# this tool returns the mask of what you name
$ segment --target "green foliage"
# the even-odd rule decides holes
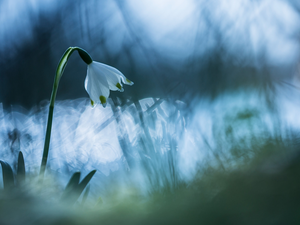
[[[90,190],[90,186],[89,184],[86,188],[86,189],[83,195],[81,205],[83,206],[85,203]]]
[[[2,166],[3,184],[5,190],[8,190],[15,185],[13,171],[11,167],[7,162],[0,160],[1,166]],[[25,164],[23,154],[20,150],[18,157],[18,164],[16,176],[17,184],[19,184],[24,183],[25,179]]]
[[[66,202],[69,204],[74,204],[80,196],[83,191],[89,182],[96,172],[96,170],[92,170],[80,183],[80,177],[81,173],[79,172],[75,172],[72,176],[67,185],[62,195],[61,200],[62,201]],[[89,190],[87,190],[84,195],[83,202],[86,200]]]
[[[18,165],[16,177],[17,183],[20,184],[25,182],[25,164],[23,154],[20,150],[18,157]]]
[[[13,185],[14,187],[14,179],[13,172],[11,166],[7,163],[1,160],[0,161],[2,168],[3,181],[3,185],[5,190],[9,190]]]
[[[71,205],[75,203],[96,172],[96,170],[92,170],[80,183],[80,177],[81,173],[79,172],[75,172],[69,181],[61,197],[61,200],[66,202]],[[13,187],[15,186],[14,177],[13,171],[12,168],[7,162],[0,160],[1,166],[2,166],[2,170],[4,190],[8,190],[8,191]],[[25,182],[25,164],[23,154],[20,150],[18,157],[18,164],[16,176],[17,185],[19,185]],[[83,205],[86,200],[87,196],[89,192],[89,187],[85,192],[82,201]]]

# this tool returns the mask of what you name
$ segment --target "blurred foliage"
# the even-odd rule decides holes
[[[20,150],[18,158],[18,164],[16,176],[17,183],[15,184],[13,171],[10,165],[4,161],[0,160],[2,168],[2,173],[4,190],[8,193],[12,192],[13,194],[20,188],[22,189],[26,185],[25,180],[25,164],[23,154]],[[74,173],[62,194],[61,199],[63,202],[67,202],[68,204],[73,205],[77,200],[83,191],[86,187],[93,176],[96,172],[96,170],[92,170],[80,183],[80,172]],[[43,181],[39,179],[39,183],[37,185],[43,186]],[[88,191],[84,195],[84,199],[86,199]]]
[[[112,101],[112,109],[120,130],[119,140],[130,170],[119,175],[111,173],[112,180],[107,184],[102,181],[109,189],[101,199],[101,187],[97,187],[91,195],[87,196],[90,191],[88,186],[81,199],[78,198],[96,171],[90,172],[80,183],[80,172],[74,173],[61,195],[56,185],[57,181],[46,180],[43,185],[32,182],[32,177],[26,178],[27,182],[21,188],[9,190],[1,190],[0,195],[0,222],[4,224],[17,224],[21,222],[27,224],[172,224],[283,224],[297,224],[300,220],[297,212],[300,208],[299,201],[299,183],[297,179],[300,171],[299,160],[299,136],[297,132],[287,129],[281,131],[278,117],[274,116],[272,130],[266,122],[263,111],[250,106],[237,110],[233,107],[221,115],[217,114],[213,116],[213,124],[212,129],[213,143],[208,139],[207,134],[202,134],[197,130],[193,130],[195,140],[207,138],[206,149],[196,141],[197,151],[206,153],[204,160],[197,166],[197,174],[189,181],[184,181],[181,176],[178,164],[180,155],[178,150],[180,139],[174,137],[174,130],[182,137],[184,118],[178,115],[180,111],[175,110],[172,114],[165,115],[169,124],[157,119],[164,114],[163,107],[159,104],[154,107],[148,105],[145,110],[140,103],[128,106],[116,107]],[[130,146],[126,136],[124,118],[127,109],[134,116],[142,131],[136,134],[136,145]],[[141,174],[148,186],[146,195],[139,186],[139,179],[123,184],[118,179],[134,178],[137,172]],[[161,124],[162,134],[155,137],[151,132],[156,131]],[[140,157],[134,157],[135,147],[138,151]]]
[[[300,184],[297,180],[300,171],[299,156],[294,157],[296,153],[292,152],[293,146],[283,141],[278,138],[266,140],[265,145],[256,146],[255,152],[261,152],[255,155],[251,162],[251,166],[232,170],[221,170],[212,166],[199,171],[199,176],[187,185],[176,185],[175,189],[162,192],[158,190],[147,197],[140,196],[134,190],[130,191],[122,198],[115,198],[120,190],[117,186],[115,191],[105,203],[96,205],[95,199],[87,201],[84,207],[78,204],[70,208],[52,201],[47,198],[36,198],[34,195],[20,198],[16,196],[25,194],[16,192],[1,192],[1,200],[0,204],[1,212],[1,224],[19,224],[22,220],[22,224],[80,224],[155,224],[197,224],[202,223],[211,224],[297,224],[300,220],[298,212],[300,207],[299,202],[300,197],[299,192]],[[277,160],[278,164],[273,161],[274,156]],[[283,154],[290,157],[282,157]],[[274,167],[266,169],[270,165]],[[12,213],[19,216],[14,217]]]

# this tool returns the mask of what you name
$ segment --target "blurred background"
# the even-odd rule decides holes
[[[139,180],[139,187],[144,193],[160,187],[174,187],[181,181],[191,180],[202,166],[209,164],[223,169],[232,168],[241,163],[247,163],[263,150],[270,150],[280,142],[284,148],[287,140],[298,140],[300,104],[299,88],[300,52],[300,2],[289,0],[237,0],[233,1],[205,0],[109,0],[69,1],[47,0],[1,0],[0,6],[0,138],[2,149],[1,158],[13,165],[19,150],[23,151],[28,172],[36,172],[39,167],[42,153],[48,106],[55,70],[61,56],[69,46],[79,46],[88,51],[94,60],[115,67],[136,84],[125,87],[124,93],[112,92],[108,107],[104,109],[100,105],[91,110],[88,97],[83,85],[86,74],[86,66],[76,53],[71,56],[59,86],[55,110],[48,170],[61,175],[64,186],[74,171],[79,170],[86,174],[93,169],[97,169],[92,190],[106,192],[105,177],[118,171],[133,171],[130,179]]]
[[[113,0],[89,1],[23,0],[8,1],[2,0],[0,4],[0,100],[6,108],[12,105],[21,105],[28,109],[46,99],[50,96],[55,69],[62,54],[70,46],[79,46],[87,50],[92,56],[94,60],[114,66],[135,82],[134,86],[125,90],[124,94],[112,93],[113,97],[117,96],[122,99],[130,98],[134,101],[149,97],[178,99],[187,102],[196,96],[208,96],[213,98],[226,91],[247,88],[270,88],[274,82],[278,84],[284,81],[294,84],[299,61],[299,17],[300,4],[296,1],[280,0],[276,1],[266,0],[237,0],[232,2],[183,0],[169,1],[130,0],[126,1]],[[86,66],[75,54],[71,59],[61,82],[57,98],[61,100],[88,97],[82,85],[86,74]]]

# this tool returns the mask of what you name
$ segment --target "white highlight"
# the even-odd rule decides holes
[[[105,196],[106,181],[119,177],[120,185],[135,184],[143,193],[147,193],[154,188],[159,188],[169,183],[175,186],[178,181],[188,181],[192,180],[200,168],[208,164],[228,169],[235,168],[247,158],[251,158],[254,154],[248,151],[255,139],[259,142],[266,138],[280,135],[283,139],[288,137],[286,131],[290,128],[297,130],[300,126],[296,119],[300,109],[299,105],[285,97],[285,93],[282,88],[278,96],[273,98],[275,106],[280,106],[277,113],[270,110],[267,105],[267,96],[260,92],[248,90],[249,91],[227,93],[211,101],[207,99],[195,100],[192,108],[186,108],[185,103],[177,101],[173,102],[163,101],[156,99],[144,99],[140,101],[144,120],[142,125],[138,112],[134,104],[121,108],[117,107],[119,122],[118,124],[110,104],[105,108],[99,106],[92,109],[88,99],[79,99],[70,101],[57,101],[55,106],[47,172],[51,171],[57,174],[65,185],[73,172],[81,171],[84,175],[94,169],[98,170],[92,182]],[[27,173],[38,173],[42,155],[48,108],[48,103],[35,108],[28,112],[21,108],[13,107],[10,113],[4,110],[0,103],[0,144],[1,148],[0,159],[14,166],[19,149],[23,152],[25,160]],[[235,147],[244,152],[241,157],[236,157],[232,151]],[[121,142],[126,142],[126,146],[121,148]],[[292,96],[300,96],[294,91]]]

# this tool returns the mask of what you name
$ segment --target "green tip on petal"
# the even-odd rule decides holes
[[[117,83],[116,86],[118,89],[122,90],[122,87],[120,83]]]
[[[102,105],[105,105],[106,103],[106,97],[105,97],[101,95],[99,98]]]
[[[92,99],[91,102],[92,107],[94,107],[94,101]]]
[[[130,83],[131,85],[132,81],[130,81],[130,80],[126,78],[126,82]]]

